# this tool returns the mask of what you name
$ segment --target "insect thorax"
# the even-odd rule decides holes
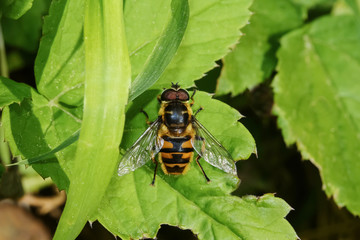
[[[192,113],[191,109],[188,103],[184,103],[180,101],[170,101],[172,102],[162,103],[162,108],[163,112],[161,113],[163,122],[169,130],[170,132],[180,134],[185,131],[185,130],[191,121],[191,117]]]

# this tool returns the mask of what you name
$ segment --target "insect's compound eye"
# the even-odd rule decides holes
[[[171,101],[176,100],[185,101],[189,100],[189,95],[187,91],[183,89],[179,89],[178,91],[172,89],[168,89],[164,91],[161,96],[161,101]]]
[[[189,100],[189,95],[187,91],[183,89],[181,89],[177,91],[178,97],[178,99],[182,101],[186,101]]]
[[[161,100],[163,101],[167,101],[176,100],[177,91],[176,91],[172,89],[168,89],[164,91],[161,96]]]

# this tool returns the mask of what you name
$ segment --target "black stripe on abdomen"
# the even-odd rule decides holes
[[[192,148],[190,143],[186,144],[189,146],[184,148],[183,149],[182,145],[187,142],[192,138],[189,136],[178,138],[174,138],[167,136],[162,136],[163,140],[172,144],[172,148],[168,148],[164,147],[160,150],[160,152],[169,153],[179,152],[182,153],[189,153],[194,151],[194,149]]]
[[[183,173],[186,166],[185,165],[183,166],[177,166],[179,165],[172,166],[165,164],[166,169],[169,174],[181,174]]]
[[[183,154],[180,154],[175,153],[171,154],[172,156],[172,158],[166,158],[162,156],[162,162],[168,164],[185,163],[189,163],[190,159],[190,157],[184,158],[182,158]]]

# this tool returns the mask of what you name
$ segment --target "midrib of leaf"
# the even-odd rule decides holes
[[[339,101],[335,101],[337,107],[339,111],[343,113],[342,115],[348,119],[352,124],[355,129],[359,132],[358,126],[356,125],[355,121],[351,115],[352,114],[346,114],[350,111],[349,110],[343,100],[344,99],[337,94],[337,89],[336,85],[333,81],[330,73],[325,64],[321,60],[319,52],[316,48],[316,44],[314,44],[314,42],[311,38],[310,34],[308,34],[304,36],[307,36],[311,44],[311,46],[314,51],[316,58],[323,70],[329,83],[329,86],[331,86],[334,97]],[[351,176],[350,170],[351,166],[350,167],[348,161],[343,161],[343,165],[345,166],[346,172],[346,178],[349,183],[354,187],[355,187],[356,191],[360,194],[360,187],[354,180]],[[311,162],[315,162],[314,158]],[[336,189],[332,189],[333,192]]]
[[[139,46],[140,47],[134,48],[136,49],[129,54],[130,58],[132,56],[141,50],[152,42],[156,40],[160,37],[160,33],[159,35],[156,35],[153,39],[146,42]]]
[[[213,7],[220,3],[221,2],[214,2],[209,5],[195,12],[192,12],[191,17],[192,18],[196,17],[196,16],[200,15]]]
[[[127,48],[123,20],[123,2],[115,0],[111,1],[87,0],[85,7],[84,36],[85,48],[85,80],[84,113],[80,136],[77,147],[73,170],[76,174],[71,176],[67,202],[59,223],[54,239],[75,239],[87,221],[94,213],[98,207],[112,176],[117,162],[118,150],[122,135],[125,118],[125,106],[127,102],[131,75],[130,70],[130,63]]]
[[[56,96],[54,98],[50,99],[49,98],[49,103],[48,103],[53,113],[53,117],[54,115],[55,117],[54,113],[55,114],[52,108],[53,107],[54,107],[60,110],[75,120],[76,122],[81,123],[82,121],[82,119],[80,119],[68,111],[63,107],[60,105],[58,101],[60,97],[61,97],[72,90],[77,89],[75,88],[80,88],[85,83],[80,83],[78,84],[73,86],[69,88],[65,89]],[[45,98],[47,97],[45,96],[44,96]]]
[[[64,108],[60,105],[56,103],[57,104],[49,105],[51,106],[49,107],[54,107],[60,110],[75,120],[76,122],[81,123],[82,121],[82,120],[78,118]],[[51,109],[54,115],[54,110],[53,112],[52,108]]]
[[[79,88],[83,85],[84,85],[83,81],[82,83],[80,83],[76,85],[72,86],[69,88],[65,89],[57,95],[51,99],[49,99],[49,102],[55,102],[57,103],[60,97],[61,97],[72,90],[77,89],[75,88]]]

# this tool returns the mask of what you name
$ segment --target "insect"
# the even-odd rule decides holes
[[[154,185],[159,161],[162,169],[165,174],[176,175],[185,174],[189,168],[195,152],[197,153],[196,161],[204,176],[206,181],[210,181],[199,161],[201,157],[210,164],[228,173],[236,175],[236,168],[235,163],[228,151],[214,138],[196,118],[196,116],[202,109],[201,107],[194,115],[191,107],[194,103],[194,98],[195,90],[190,98],[188,91],[182,88],[177,84],[172,84],[171,88],[165,90],[158,96],[158,100],[161,106],[156,120],[150,124],[148,121],[148,115],[144,111],[149,127],[129,149],[125,153],[120,161],[118,172],[119,177],[124,175],[144,165],[147,161],[152,160],[155,165],[154,175],[151,185]],[[158,153],[158,161],[154,158]]]

